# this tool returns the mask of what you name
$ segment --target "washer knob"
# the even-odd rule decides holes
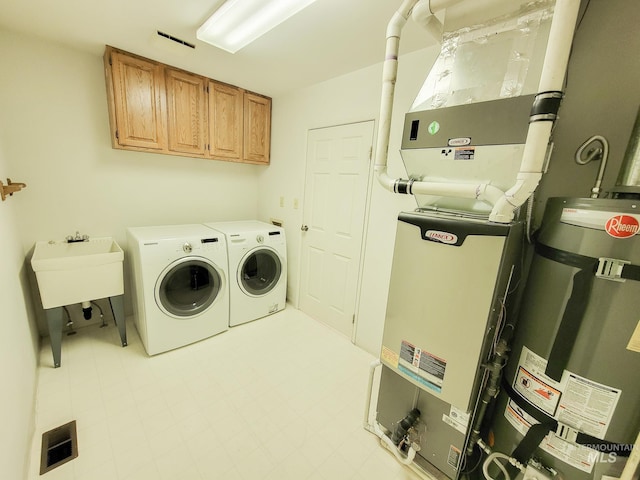
[[[262,235],[257,235],[256,237],[256,241],[260,244],[262,244],[264,241],[264,236]]]
[[[182,248],[185,253],[191,253],[193,249],[190,243],[186,242],[183,246]]]

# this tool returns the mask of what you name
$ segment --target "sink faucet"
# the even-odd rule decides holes
[[[84,235],[80,235],[79,231],[76,231],[75,236],[70,235],[65,238],[67,239],[65,239],[67,243],[72,243],[88,241],[89,240],[89,236],[85,234]]]

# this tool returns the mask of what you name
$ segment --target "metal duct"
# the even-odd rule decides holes
[[[639,109],[626,151],[623,161],[622,167],[614,189],[617,198],[640,198],[640,109]]]
[[[520,120],[527,130],[521,152],[509,156],[509,166],[515,170],[508,182],[497,186],[493,176],[503,171],[503,164],[481,169],[483,175],[466,178],[451,177],[449,173],[439,174],[418,172],[409,179],[393,179],[387,175],[387,160],[392,107],[397,68],[400,31],[418,1],[406,0],[391,20],[387,32],[387,46],[383,71],[383,83],[376,155],[375,171],[380,184],[391,192],[469,200],[461,209],[486,214],[492,222],[508,223],[513,219],[515,210],[525,203],[537,186],[544,170],[547,157],[549,138],[560,102],[568,58],[580,2],[576,0],[556,0],[545,0],[523,7],[524,11],[495,19],[486,25],[469,27],[458,32],[456,48],[467,41],[466,46],[480,57],[487,53],[486,58],[474,65],[463,53],[459,63],[466,70],[453,81],[447,62],[455,62],[455,56],[449,55],[451,44],[444,41],[437,72],[432,83],[436,88],[435,95],[425,98],[431,105],[429,109],[478,103],[496,98],[507,99],[526,93],[526,79],[529,67],[535,65],[534,58],[544,58],[532,92],[536,94],[529,116]],[[544,53],[541,57],[527,55],[527,68],[522,68],[523,52],[540,51],[539,45],[530,50],[531,31],[535,29],[531,8],[540,8],[544,11],[553,5],[553,14]],[[445,147],[473,147],[473,139],[462,133],[445,139]],[[497,69],[496,58],[502,58],[506,73],[496,82],[492,77]],[[430,135],[438,135],[439,125],[432,121],[423,126]],[[465,160],[477,160],[474,150],[458,158]],[[470,90],[461,84],[470,79],[476,83]],[[495,4],[509,5],[513,9],[514,2],[495,0]],[[481,32],[483,27],[488,27],[487,32],[472,38],[467,36]],[[436,90],[446,84],[444,95]],[[477,81],[487,74],[488,82]],[[466,2],[450,2],[459,4],[460,10]],[[492,153],[487,153],[487,159],[491,162]],[[543,12],[538,19],[546,19]]]

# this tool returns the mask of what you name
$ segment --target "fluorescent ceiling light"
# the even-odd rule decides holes
[[[316,0],[227,0],[197,31],[196,35],[198,39],[232,53],[236,52],[300,11]]]

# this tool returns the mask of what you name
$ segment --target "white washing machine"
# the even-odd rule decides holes
[[[183,225],[135,227],[127,229],[132,275],[132,285],[134,293],[135,324],[147,353],[153,355],[196,342],[227,330],[229,321],[229,290],[226,239],[224,235],[202,225]]]
[[[286,243],[284,229],[267,223],[256,221],[213,222],[204,225],[226,235],[229,263],[230,316],[229,323],[231,327],[255,320],[284,309],[286,301],[287,267],[286,262]]]

